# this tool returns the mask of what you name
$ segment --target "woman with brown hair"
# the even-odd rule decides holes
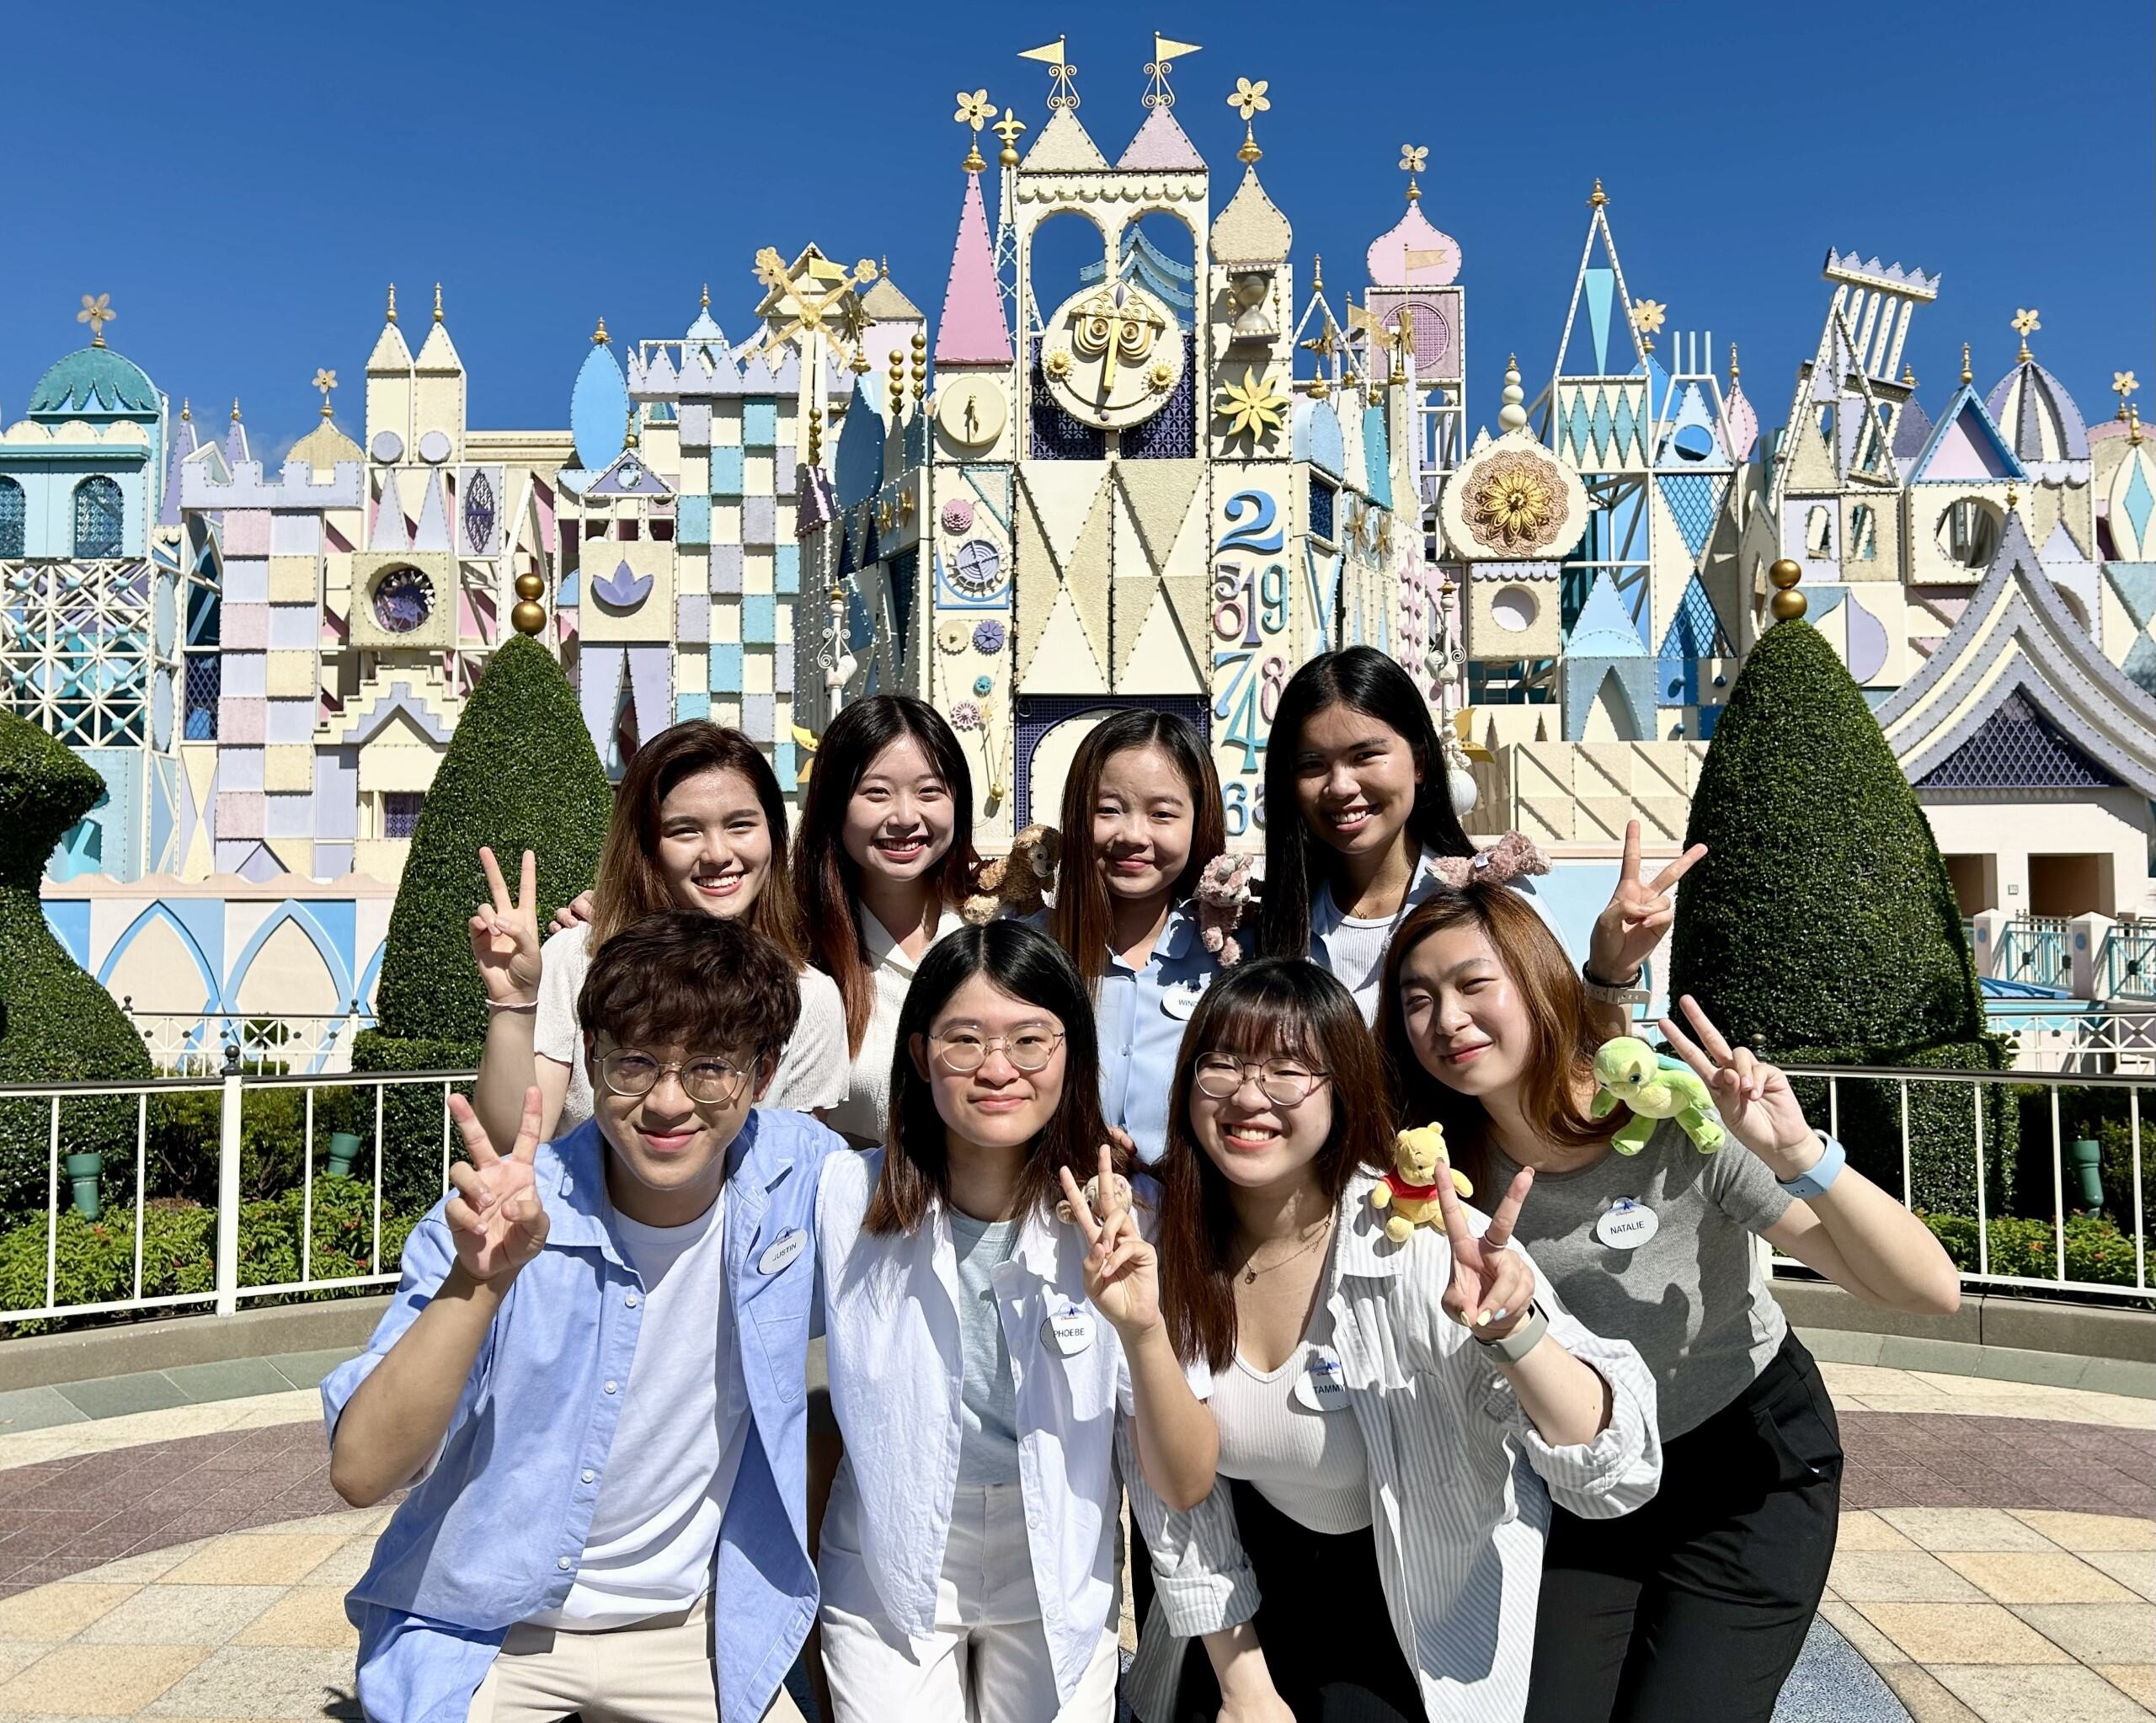
[[[1532,1175],[1516,1177],[1486,1222],[1437,1180],[1445,1223],[1394,1242],[1370,1198],[1395,1142],[1378,1054],[1348,988],[1308,961],[1285,958],[1241,967],[1214,984],[1193,1016],[1174,1080],[1159,1245],[1166,1320],[1178,1357],[1210,1368],[1222,1494],[1232,1503],[1232,1539],[1206,1515],[1172,1515],[1135,1486],[1133,1502],[1150,1541],[1161,1606],[1145,1629],[1129,1694],[1144,1721],[1517,1720],[1525,1703],[1543,1542],[1554,1498],[1582,1516],[1622,1515],[1652,1495],[1661,1472],[1652,1383],[1630,1347],[1593,1336],[1567,1313],[1528,1256],[1508,1241]]]
[[[1160,1314],[1154,1252],[1115,1173],[1100,1115],[1091,1012],[1071,962],[1039,930],[1007,920],[953,933],[924,957],[897,1026],[888,1147],[827,1162],[816,1215],[831,1401],[846,1446],[819,1534],[822,1662],[836,1723],[1105,1723],[1113,1715],[1118,1661],[1116,1438],[1123,1422],[1152,1486],[1182,1509],[1203,1502],[1213,1480],[1211,1425],[1168,1343]],[[1097,1173],[1091,1207],[1076,1179]],[[1057,1224],[1059,1196],[1073,1224]]]
[[[1559,1509],[1550,1532],[1529,1715],[1541,1723],[1764,1722],[1802,1645],[1828,1573],[1838,1528],[1842,1454],[1830,1399],[1809,1353],[1790,1331],[1761,1268],[1756,1236],[1869,1302],[1912,1311],[1951,1311],[1959,1296],[1953,1265],[1924,1224],[1847,1164],[1840,1145],[1809,1127],[1783,1073],[1726,1041],[1689,997],[1689,1033],[1664,1018],[1662,1035],[1708,1086],[1732,1142],[1703,1155],[1671,1120],[1635,1156],[1612,1153],[1612,1136],[1630,1117],[1621,1107],[1597,1115],[1593,1041],[1579,976],[1534,911],[1506,889],[1473,885],[1420,905],[1401,926],[1387,960],[1380,1030],[1405,1116],[1442,1122],[1456,1163],[1481,1183],[1534,1179],[1517,1230],[1567,1303],[1597,1331],[1635,1345],[1656,1379],[1668,1472],[1686,1480],[1617,1527]]]
[[[693,719],[665,729],[635,751],[619,788],[593,891],[579,901],[592,920],[571,921],[540,946],[531,852],[525,853],[520,890],[513,899],[491,850],[480,851],[492,897],[471,919],[473,952],[488,995],[489,1023],[473,1105],[494,1141],[512,1139],[527,1085],[537,1084],[542,1096],[542,1139],[550,1140],[592,1117],[594,1105],[575,1005],[592,956],[606,941],[648,914],[681,909],[743,921],[776,946],[800,976],[800,1016],[760,1105],[824,1113],[845,1096],[844,1022],[838,990],[826,974],[808,967],[801,920],[786,867],[787,817],[775,774],[760,750],[739,731]]]
[[[1107,1123],[1127,1133],[1144,1163],[1157,1162],[1166,1143],[1168,1091],[1185,1026],[1219,964],[1201,938],[1193,897],[1201,870],[1225,846],[1219,781],[1203,741],[1186,719],[1155,710],[1132,708],[1099,723],[1080,744],[1065,782],[1061,817],[1065,849],[1053,907],[1043,914],[1049,931],[1073,960],[1092,995],[1101,1053],[1102,1107]]]
[[[907,696],[875,695],[845,706],[819,743],[792,859],[792,883],[804,917],[810,960],[833,980],[843,1005],[849,1070],[845,1099],[827,1121],[860,1147],[883,1142],[899,1013],[922,957],[933,944],[963,925],[958,909],[972,888],[979,862],[973,847],[974,787],[963,752],[948,723],[927,703]]]

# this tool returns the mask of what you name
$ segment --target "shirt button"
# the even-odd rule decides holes
[[[560,1192],[566,1194],[573,1190],[573,1178],[569,1176],[564,1175],[558,1187]]]
[[[612,1395],[617,1392],[618,1384],[616,1380],[609,1379],[603,1384],[603,1390],[606,1395]]]
[[[638,1307],[640,1302],[639,1295],[632,1291],[627,1294],[625,1302],[627,1308],[633,1309]]]
[[[586,1468],[581,1473],[581,1481],[587,1485],[595,1481],[596,1477],[595,1470]]]
[[[566,1555],[558,1558],[558,1569],[563,1571],[568,1571],[573,1566],[572,1558]]]

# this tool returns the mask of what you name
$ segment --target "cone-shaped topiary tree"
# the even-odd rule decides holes
[[[1985,1033],[1981,998],[1956,899],[1929,826],[1861,691],[1825,638],[1801,619],[1774,625],[1749,655],[1715,732],[1692,802],[1687,843],[1706,843],[1710,852],[1680,885],[1671,961],[1671,996],[1691,992],[1732,1038],[1782,1063],[2002,1069],[2002,1047]],[[1919,1206],[1973,1213],[1976,1171],[1975,1112],[1967,1086],[1913,1083],[1908,1086],[1912,1200]],[[1856,1165],[1892,1192],[1902,1191],[1900,1083],[1839,1082],[1838,1132]],[[2011,1115],[1985,1107],[1985,1151],[1994,1187],[2011,1159]],[[1813,1123],[1828,1125],[1823,1081],[1801,1086]]]
[[[145,1079],[153,1073],[145,1046],[111,996],[67,953],[45,922],[40,899],[41,872],[56,844],[105,793],[102,776],[59,743],[20,717],[0,712],[0,1081],[25,1083]],[[42,1099],[0,1102],[0,1209],[44,1207],[50,1187],[51,1108]],[[86,1099],[62,1103],[61,1154],[116,1154],[133,1144],[135,1107],[131,1101]]]
[[[477,1064],[487,1026],[483,990],[470,954],[467,920],[488,894],[478,850],[489,845],[514,880],[517,857],[526,847],[536,852],[542,927],[557,907],[592,885],[612,804],[611,790],[562,669],[537,642],[520,635],[498,648],[468,701],[424,805],[391,918],[376,995],[377,1027],[358,1037],[353,1062],[358,1070],[465,1069]],[[441,1135],[438,1096],[430,1091],[387,1091],[385,1187],[400,1210],[426,1206],[438,1192]]]

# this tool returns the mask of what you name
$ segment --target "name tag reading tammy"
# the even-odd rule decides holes
[[[1294,1393],[1297,1400],[1310,1410],[1324,1412],[1339,1411],[1348,1405],[1348,1392],[1340,1361],[1331,1347],[1317,1347],[1310,1352],[1307,1366],[1294,1384]]]

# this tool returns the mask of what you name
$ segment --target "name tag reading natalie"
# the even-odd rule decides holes
[[[1319,1347],[1311,1351],[1307,1366],[1293,1389],[1296,1400],[1311,1411],[1332,1413],[1348,1406],[1347,1390],[1340,1361],[1331,1347]]]
[[[808,1242],[806,1231],[797,1229],[784,1233],[768,1247],[758,1262],[757,1267],[760,1273],[767,1276],[775,1275],[782,1271],[801,1255]]]
[[[1636,1249],[1654,1237],[1659,1224],[1657,1215],[1634,1198],[1618,1198],[1597,1221],[1593,1230],[1598,1240],[1609,1248],[1628,1251]]]

